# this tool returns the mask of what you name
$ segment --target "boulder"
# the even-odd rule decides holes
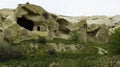
[[[54,50],[55,49],[56,52],[61,52],[59,53],[63,52],[63,53],[67,52],[71,52],[76,53],[81,51],[85,49],[85,46],[79,44],[77,45],[73,44],[69,44],[57,43],[51,43],[47,45],[51,46]]]
[[[92,24],[90,28],[89,26],[89,29],[87,33],[88,37],[87,40],[88,38],[88,42],[95,42],[104,44],[108,42],[109,36],[109,31],[108,26],[104,24],[100,25],[96,25]]]
[[[109,30],[107,26],[108,25],[102,24],[104,25],[101,25],[99,30],[98,31],[95,36],[98,43],[103,43],[103,44],[108,42],[109,38]]]
[[[95,36],[98,31],[100,27],[100,25],[96,24],[90,24],[87,28],[87,41],[90,42],[96,42],[96,37]]]
[[[94,47],[98,49],[98,54],[101,55],[108,54],[108,51],[100,47]]]
[[[8,28],[4,30],[4,33],[5,37],[4,35],[5,40],[9,42],[10,43],[14,43],[12,44],[16,43],[23,42],[21,41],[27,40],[31,38],[30,35],[30,31],[27,30],[23,28],[16,24],[13,25]],[[8,34],[9,34],[9,35],[8,36]]]

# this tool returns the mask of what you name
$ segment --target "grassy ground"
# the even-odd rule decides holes
[[[50,53],[49,52],[47,49],[51,48],[46,45],[42,43],[41,45],[39,42],[39,40],[35,40],[33,39],[31,40],[27,40],[17,44],[14,46],[20,47],[24,50],[26,55],[27,55],[27,58],[17,59],[10,60],[2,62],[0,62],[0,67],[6,67],[4,66],[13,67],[21,67],[19,66],[24,67],[48,67],[53,64],[53,67],[110,67],[112,65],[115,67],[119,67],[120,65],[119,63],[118,63],[120,59],[119,60],[120,56],[118,55],[114,55],[114,52],[113,54],[111,48],[110,50],[110,45],[106,44],[89,43],[82,43],[75,41],[60,39],[48,40],[45,42],[50,43],[60,43],[58,42],[65,44],[73,44],[75,45],[80,44],[86,46],[87,48],[84,52],[74,53],[69,53],[71,52],[65,53],[59,53],[52,51],[54,52]],[[105,55],[98,55],[97,53],[97,49],[95,49],[96,46],[99,47],[103,48],[107,50],[108,50],[109,54]],[[30,48],[32,47],[28,44],[32,44],[30,43],[38,44],[38,48],[37,49],[34,47]]]
[[[111,64],[114,64],[114,66],[115,67],[119,67],[120,64],[118,62],[119,62],[118,60],[120,60],[119,57],[120,59],[120,56],[114,56],[110,55],[112,56],[108,55],[110,56],[106,55],[103,56],[99,55],[82,55],[74,54],[76,55],[72,54],[60,54],[56,56],[45,55],[39,56],[41,57],[34,58],[30,57],[32,58],[22,59],[11,60],[4,62],[2,62],[0,63],[1,67],[3,66],[1,65],[12,66],[12,67],[15,66],[30,67],[47,67],[51,65],[52,63],[56,63],[57,64],[53,66],[55,67],[110,67]],[[116,61],[115,65],[114,63]]]

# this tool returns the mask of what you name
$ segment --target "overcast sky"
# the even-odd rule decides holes
[[[74,16],[78,16],[87,15],[87,16],[94,15],[106,15],[108,16],[113,15],[120,14],[120,0],[1,0],[0,4],[0,8],[16,8],[18,4],[23,3],[29,2],[30,3],[42,6],[43,8],[49,12],[54,13],[60,15]]]

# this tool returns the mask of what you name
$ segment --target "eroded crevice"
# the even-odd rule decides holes
[[[47,20],[49,18],[49,14],[46,12],[47,13],[43,13],[43,17]]]
[[[99,30],[101,28],[99,28],[95,30],[90,32],[87,32],[87,34],[91,36],[95,36]]]
[[[33,21],[26,19],[23,15],[23,17],[17,19],[17,24],[18,24],[23,27],[31,31],[33,30],[34,25]]]

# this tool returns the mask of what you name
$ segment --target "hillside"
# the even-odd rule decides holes
[[[119,56],[119,51],[118,53],[114,53],[116,46],[113,49],[113,43],[110,43],[112,39],[110,39],[111,36],[115,36],[113,34],[117,28],[118,29],[119,29],[120,23],[120,15],[112,16],[111,17],[105,16],[82,16],[76,17],[59,15],[51,13],[50,13],[41,7],[37,5],[27,3],[25,4],[19,4],[17,8],[15,9],[0,9],[0,67],[15,67],[13,66],[22,67],[119,67],[120,63]],[[120,43],[117,39],[114,44],[119,44]],[[117,34],[117,37],[119,38],[119,34]]]

